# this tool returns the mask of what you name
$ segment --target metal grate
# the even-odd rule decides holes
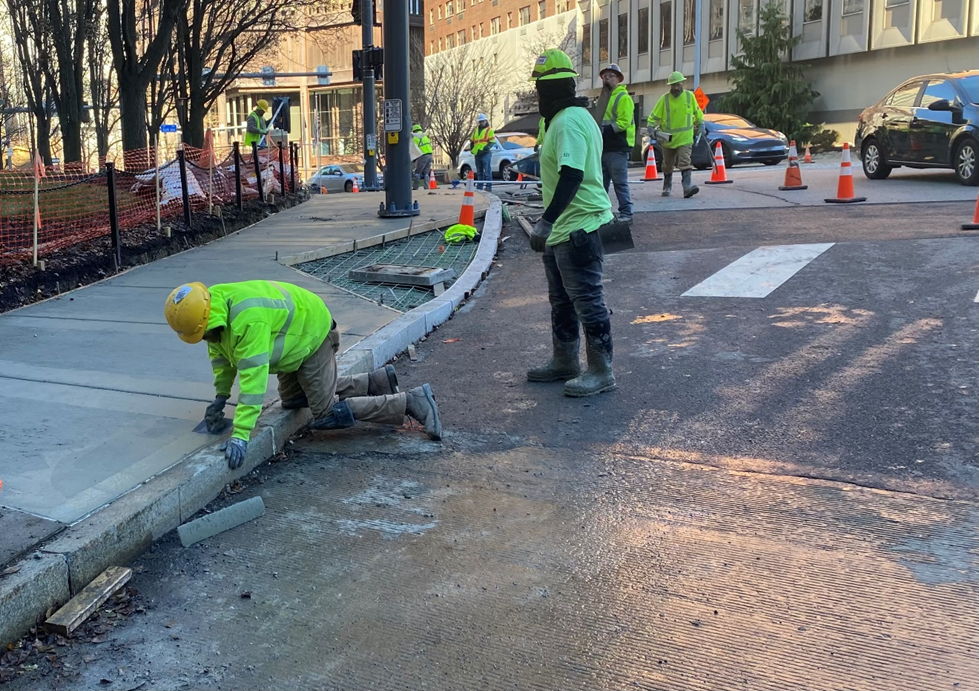
[[[478,246],[478,242],[467,242],[455,244],[446,243],[441,230],[434,230],[396,241],[330,257],[302,263],[294,267],[315,277],[378,303],[406,312],[436,297],[431,288],[391,284],[379,284],[356,281],[349,278],[350,270],[373,264],[395,264],[455,269],[456,278],[462,274],[472,260]],[[446,289],[457,279],[444,282]]]

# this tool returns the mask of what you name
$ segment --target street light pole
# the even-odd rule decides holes
[[[377,213],[382,217],[398,217],[419,215],[419,206],[412,199],[410,140],[411,127],[409,101],[410,92],[409,43],[409,8],[406,0],[384,0],[383,34],[384,40],[384,71],[385,77],[384,126],[386,143],[385,200]]]
[[[361,0],[362,57],[363,113],[364,147],[364,185],[367,190],[379,190],[376,162],[377,143],[376,130],[376,106],[375,77],[374,70],[370,63],[370,56],[373,45],[374,13],[374,0]]]
[[[703,42],[702,37],[703,33],[702,28],[702,20],[703,0],[695,0],[695,45],[694,66],[693,85],[694,89],[698,88],[700,84]]]

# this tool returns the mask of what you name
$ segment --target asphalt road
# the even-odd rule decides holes
[[[917,689],[979,689],[979,597],[976,424],[979,238],[955,231],[967,204],[953,202],[853,208],[740,210],[642,214],[635,221],[636,250],[606,259],[607,298],[612,309],[618,391],[589,399],[565,399],[558,384],[530,385],[524,369],[548,355],[548,312],[540,263],[517,228],[511,230],[489,279],[462,311],[418,346],[418,361],[398,360],[402,384],[433,383],[447,430],[444,444],[429,443],[418,430],[369,428],[307,435],[216,506],[260,493],[269,509],[266,517],[185,550],[171,534],[137,562],[134,583],[144,610],[98,621],[81,638],[10,681],[9,689],[116,688],[501,689]],[[768,279],[765,298],[686,296],[762,246],[820,246],[781,283],[760,270],[726,274],[728,292]]]

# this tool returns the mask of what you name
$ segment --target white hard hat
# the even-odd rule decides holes
[[[489,120],[488,116],[484,113],[480,113],[479,115],[478,113],[476,120],[477,122],[484,121],[488,122]]]

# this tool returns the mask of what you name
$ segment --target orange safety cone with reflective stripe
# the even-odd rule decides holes
[[[430,170],[429,178],[428,183],[428,189],[433,190],[439,189],[438,187],[434,173],[434,170]]]
[[[654,149],[653,146],[649,146],[647,150],[647,154],[645,170],[643,181],[656,181],[661,179],[657,168]]]
[[[705,184],[729,184],[734,181],[727,179],[723,151],[721,142],[717,141],[714,156],[714,165],[711,177]]]
[[[806,144],[803,163],[810,164],[814,163],[811,154],[810,149],[810,145]]]
[[[474,208],[473,173],[470,171],[465,188],[462,206],[460,212],[458,223],[469,226],[474,226]]]
[[[359,193],[360,189],[356,177],[353,177],[352,184],[351,192],[354,193]]]
[[[828,203],[853,203],[866,201],[866,197],[856,197],[854,188],[852,168],[849,144],[844,142],[841,160],[841,165],[838,182],[837,197],[823,199]]]
[[[979,230],[979,197],[977,197],[975,209],[972,223],[965,223],[961,225],[962,230]]]
[[[805,190],[809,186],[802,184],[801,172],[798,162],[798,155],[795,141],[791,140],[789,145],[788,166],[785,171],[784,184],[777,189],[784,191],[793,190]]]

